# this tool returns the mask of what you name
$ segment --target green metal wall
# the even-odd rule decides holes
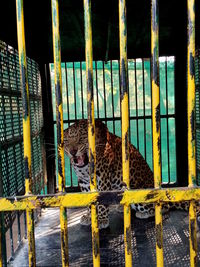
[[[152,103],[151,93],[150,70],[151,66],[149,59],[128,60],[129,91],[130,121],[130,140],[139,150],[152,168],[152,140],[151,101]],[[174,83],[175,79],[174,66],[174,57],[160,57],[160,86],[161,120],[161,139],[162,161],[162,179],[163,183],[175,183],[177,178],[176,169],[176,155],[175,116],[175,112]],[[121,136],[120,101],[119,74],[119,65],[118,61],[114,60],[106,63],[99,61],[93,62],[94,82],[94,91],[95,117],[100,118],[107,123],[109,130],[119,136]],[[63,107],[65,128],[77,119],[87,118],[86,71],[85,73],[86,66],[85,62],[73,62],[69,63],[62,63]],[[68,158],[66,157],[66,186],[77,185],[77,179],[70,167]],[[54,71],[53,64],[50,64],[50,68],[52,89],[52,97],[54,117],[54,123],[56,120],[55,98],[54,81]],[[56,137],[56,123],[55,125],[55,139]]]

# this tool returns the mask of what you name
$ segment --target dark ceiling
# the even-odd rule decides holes
[[[52,62],[52,43],[51,20],[51,0],[24,0],[24,10],[25,22],[27,55],[42,63]],[[94,59],[98,59],[105,60],[107,54],[109,59],[115,59],[119,58],[118,0],[92,0],[92,16],[93,38],[93,49]],[[187,23],[187,0],[163,0],[159,2],[160,33],[160,55],[175,55],[180,46],[186,53]],[[77,61],[84,60],[84,32],[83,9],[83,0],[60,0],[60,24],[62,61]],[[151,0],[145,0],[136,1],[132,0],[127,0],[127,18],[128,40],[128,58],[143,57],[150,57],[150,18]],[[1,10],[4,15],[0,17],[1,26],[0,33],[0,39],[17,48],[16,17],[15,0],[1,1]],[[196,0],[196,45],[199,46],[200,18],[200,0]]]

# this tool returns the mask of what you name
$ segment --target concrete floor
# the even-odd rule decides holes
[[[163,222],[164,252],[164,262],[165,266],[175,266],[179,267],[186,266],[190,266],[189,262],[188,217],[186,212],[178,211],[172,211],[166,215]],[[43,211],[35,230],[37,266],[44,267],[61,267],[60,239],[59,209],[48,209]],[[81,215],[86,211],[83,209],[68,209],[69,252],[70,266],[92,266],[91,233],[90,227],[82,226],[79,223]],[[110,215],[111,227],[108,229],[100,231],[100,244],[101,266],[124,266],[124,254],[123,231],[123,214],[113,209]],[[140,220],[132,216],[133,266],[139,266],[143,267],[150,266],[156,266],[155,237],[154,220]],[[26,240],[22,247],[18,252],[13,262],[8,266],[21,267],[28,266],[28,246]],[[198,253],[198,266],[200,266],[200,253]]]

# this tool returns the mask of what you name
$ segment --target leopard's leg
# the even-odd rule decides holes
[[[140,219],[145,219],[150,218],[155,216],[155,204],[150,204],[141,203],[137,204],[131,204],[132,210],[133,208],[136,212],[135,216]],[[164,204],[162,207],[162,213],[164,214],[169,211],[169,206],[168,204]]]
[[[98,220],[99,229],[104,229],[108,227],[109,225],[109,208],[107,205],[103,205],[101,204],[97,206]],[[97,180],[98,184],[97,186],[99,191],[107,191],[111,190],[110,174],[108,171],[107,173],[105,172],[101,177],[97,176]]]
[[[87,210],[85,214],[81,216],[80,223],[82,225],[87,226],[91,225],[91,211],[90,207],[87,207]],[[86,181],[82,179],[83,180],[79,180],[79,185],[82,193],[83,192],[89,192],[90,190],[90,186],[89,182]]]
[[[109,225],[109,208],[107,206],[103,205],[98,205],[97,207],[98,217],[99,229],[104,229],[108,227]]]

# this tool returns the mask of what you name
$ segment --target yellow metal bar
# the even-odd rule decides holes
[[[62,262],[62,266],[69,266],[68,248],[68,240],[67,223],[67,219],[66,214],[67,216],[67,210],[62,205],[60,208],[60,219],[61,237],[61,248]]]
[[[2,239],[2,231],[1,222],[1,218],[0,219],[0,267],[3,267],[3,255],[2,250],[3,252]],[[1,216],[1,213],[0,215]]]
[[[188,16],[188,38],[187,61],[187,71],[188,93],[188,187],[196,187],[196,167],[195,136],[195,63],[195,5],[195,0],[187,0]],[[195,202],[191,200],[189,211],[189,220],[190,242],[190,266],[197,266],[197,253],[196,222],[196,213]]]
[[[153,159],[154,181],[154,188],[161,188],[161,156],[160,145],[161,141],[160,136],[160,103],[159,80],[159,42],[158,44],[159,36],[159,30],[158,7],[158,0],[152,0],[151,19],[151,46],[152,68],[152,113],[153,135]],[[155,216],[156,238],[156,250],[157,266],[161,267],[164,266],[163,255],[163,243],[162,212],[162,207],[160,203],[156,203],[155,208]]]
[[[52,14],[52,24],[53,42],[54,64],[55,78],[56,104],[56,110],[57,132],[57,143],[58,165],[58,182],[59,192],[65,192],[65,173],[64,150],[64,136],[63,117],[62,94],[62,84],[61,61],[61,49],[60,44],[59,21],[59,7],[58,0],[51,0]],[[60,213],[61,235],[61,244],[62,266],[64,267],[69,266],[68,245],[67,217],[67,213],[66,209],[61,206],[60,209]]]
[[[128,190],[130,188],[129,169],[129,145],[128,134],[129,124],[129,120],[128,89],[128,77],[127,54],[127,37],[126,14],[126,0],[119,0],[119,29],[120,51],[120,70],[121,96],[121,101],[122,123],[122,158],[123,176],[123,180]],[[131,210],[130,205],[125,204],[124,207],[124,231],[125,253],[125,267],[132,266],[132,258],[131,235]]]
[[[54,207],[58,207],[62,206],[67,208],[74,207],[82,207],[89,206],[96,203],[105,204],[113,204],[128,205],[132,203],[153,203],[160,202],[162,203],[173,202],[189,201],[194,200],[198,201],[200,198],[200,188],[191,188],[186,187],[182,188],[156,189],[128,190],[122,193],[122,191],[101,192],[73,193],[69,193],[61,195],[51,195],[29,196],[14,197],[4,198],[0,198],[0,211],[9,211],[30,209],[43,208]]]
[[[28,254],[29,260],[29,266],[36,266],[36,262],[35,247],[34,231],[34,212],[32,210],[28,209],[26,211],[27,228],[27,235],[29,243],[29,256]],[[32,247],[33,245],[34,247]]]
[[[190,266],[193,267],[197,266],[197,237],[196,233],[197,229],[196,212],[195,202],[193,201],[190,202],[189,213],[189,224],[190,242]]]
[[[194,64],[195,60],[195,13],[194,9],[195,1],[193,0],[188,0],[188,39],[187,60],[187,70],[188,92],[188,180],[189,186],[195,186],[196,184],[196,168],[195,147],[195,68]]]
[[[159,188],[161,185],[161,169],[160,146],[160,103],[159,80],[159,58],[158,35],[158,5],[157,0],[152,0],[151,31],[151,49],[152,67],[151,71],[152,71],[152,113],[153,135],[153,160],[154,180],[154,184],[155,188]]]
[[[157,265],[158,267],[163,266],[164,266],[163,251],[163,234],[162,217],[162,208],[161,204],[156,204],[155,207],[155,219],[156,237],[156,247]]]
[[[59,192],[65,192],[65,174],[64,153],[64,146],[63,125],[63,116],[62,95],[62,83],[61,62],[61,49],[60,44],[59,23],[59,9],[58,0],[53,0],[51,1],[52,7],[52,23],[53,43],[54,63],[55,79],[56,103],[56,111],[57,131],[57,135],[58,169],[58,174]]]
[[[30,116],[30,109],[29,96],[28,79],[27,68],[26,55],[25,38],[24,23],[23,0],[16,0],[16,5],[17,27],[18,46],[19,56],[19,60],[21,79],[22,105],[23,103],[23,131],[24,153],[25,175],[25,191],[27,195],[32,193],[32,186],[31,163],[31,139]],[[34,227],[34,215],[32,210],[27,209],[26,216],[27,214],[27,226],[29,249],[29,266],[36,266],[35,250]]]
[[[92,39],[92,33],[91,10],[91,0],[84,0],[84,12],[85,42],[85,46],[86,68],[87,92],[87,98],[88,120],[88,133],[89,155],[89,164],[90,186],[90,191],[97,191],[96,168],[96,162],[95,139],[95,127],[94,110],[93,87],[93,62]],[[92,204],[91,207],[91,218],[92,236],[93,258],[93,264],[95,267],[100,265],[99,235],[98,222],[97,211],[96,206]]]
[[[32,190],[32,186],[31,165],[31,139],[30,116],[30,110],[29,95],[28,80],[27,71],[26,52],[25,41],[24,24],[23,1],[24,0],[16,0],[17,16],[17,28],[18,44],[19,60],[21,79],[22,105],[23,103],[23,132],[24,152],[25,174],[25,184],[26,194],[30,194]]]

